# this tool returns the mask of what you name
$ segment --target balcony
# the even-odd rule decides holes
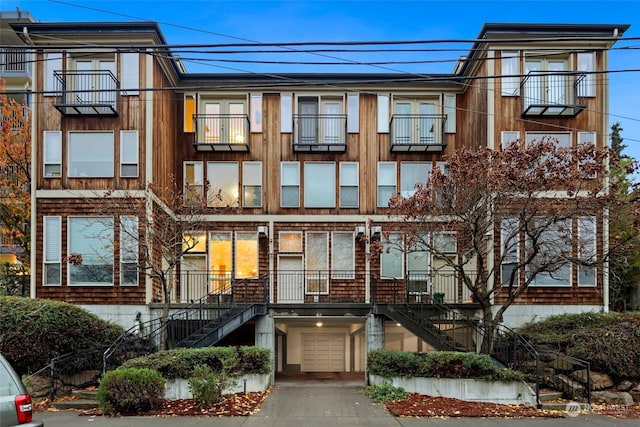
[[[54,76],[57,81],[60,90],[53,105],[65,116],[118,116],[118,102],[120,91],[120,83],[111,71],[107,70],[95,71],[54,71]]]
[[[530,72],[523,80],[521,84],[522,117],[574,117],[587,107],[579,102],[579,97],[585,96],[589,90],[586,84],[586,74]]]
[[[30,61],[30,54],[23,48],[5,48],[0,50],[0,74],[3,78],[16,77],[30,77],[31,72]]]
[[[197,151],[208,152],[249,152],[249,120],[247,114],[201,114],[194,116],[197,131],[196,140],[193,144]]]
[[[293,130],[294,139],[293,142],[293,152],[324,153],[330,152],[343,153],[346,151],[347,144],[346,139],[346,128],[347,116],[340,114],[300,114],[294,115]]]
[[[446,147],[444,136],[444,132],[446,119],[446,115],[439,115],[435,114],[427,115],[399,115],[397,114],[392,116],[390,138],[391,152],[398,153],[442,153]]]

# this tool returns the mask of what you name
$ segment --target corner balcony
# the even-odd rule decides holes
[[[24,78],[31,77],[31,68],[30,64],[31,58],[30,54],[23,48],[2,48],[0,51],[0,76],[5,79],[14,78]]]
[[[586,96],[589,91],[594,89],[587,87],[586,74],[554,73],[530,72],[523,80],[521,84],[522,117],[575,117],[587,107],[579,102],[579,96]]]
[[[399,115],[397,114],[392,116],[391,120],[390,147],[391,152],[398,153],[442,153],[446,147],[444,136],[444,132],[446,119],[446,115],[438,115],[434,114],[426,115]]]
[[[197,151],[206,152],[249,152],[249,120],[247,115],[243,114],[200,114],[194,116],[197,131],[196,140],[193,144]]]
[[[53,105],[65,116],[118,116],[118,102],[120,91],[120,83],[111,71],[107,70],[95,71],[83,71],[72,70],[68,71],[53,71],[58,84],[59,90]]]
[[[301,114],[294,115],[293,130],[293,152],[321,153],[327,153],[329,152],[342,153],[346,152],[347,145],[346,136],[346,130],[347,116],[340,114]]]

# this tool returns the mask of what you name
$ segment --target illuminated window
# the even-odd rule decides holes
[[[246,278],[257,277],[258,273],[258,234],[254,232],[237,232],[235,244],[236,251],[235,255],[236,262],[235,277],[240,278]]]
[[[185,206],[198,206],[203,197],[203,162],[194,161],[192,162],[184,162],[183,169],[183,184],[184,182],[183,195]]]
[[[209,255],[210,277],[210,291],[216,293],[230,293],[231,289],[232,249],[231,232],[212,232],[209,236]]]
[[[195,132],[195,121],[194,116],[196,112],[196,108],[195,95],[189,94],[185,94],[184,99],[184,115],[183,132]]]
[[[279,232],[279,252],[302,252],[302,232]]]

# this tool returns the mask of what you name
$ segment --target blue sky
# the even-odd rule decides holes
[[[415,40],[474,39],[485,22],[572,23],[630,24],[631,28],[625,33],[624,38],[639,38],[635,40],[621,40],[610,54],[609,69],[614,70],[639,70],[610,74],[610,123],[620,122],[624,130],[622,135],[628,147],[624,153],[640,160],[640,17],[640,4],[637,0],[617,1],[576,0],[572,1],[377,1],[373,0],[361,1],[222,1],[118,0],[102,1],[0,0],[0,9],[29,11],[36,19],[44,21],[134,21],[139,19],[157,21],[169,44],[259,42],[344,41],[400,41]],[[402,72],[414,73],[451,72],[457,58],[468,50],[470,42],[425,47],[450,48],[447,52],[394,54],[390,52],[379,54],[327,53],[322,56],[302,53],[280,55],[237,55],[215,56],[234,59],[335,62],[438,60],[434,63],[408,64],[390,64],[374,66],[253,64],[185,61],[188,71],[217,72],[243,71],[258,72]],[[181,57],[196,56],[200,59],[202,55],[184,53]]]

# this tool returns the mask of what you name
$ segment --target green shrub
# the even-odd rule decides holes
[[[381,403],[405,399],[408,394],[404,389],[400,387],[396,387],[389,383],[386,382],[380,385],[369,386],[365,387],[365,392],[373,402]]]
[[[100,381],[98,392],[99,407],[107,414],[116,413],[126,415],[141,414],[161,407],[164,403],[165,381],[160,373],[151,369],[118,369],[106,373]]]
[[[46,300],[7,296],[0,298],[0,352],[5,356],[20,375],[32,373],[46,366],[52,358],[66,354],[88,349],[105,347],[113,343],[123,331],[121,327],[105,321],[81,308],[71,304]],[[80,360],[76,360],[76,365],[81,365]],[[89,368],[96,369],[97,365]]]
[[[436,352],[420,353],[398,352],[383,350],[377,350],[369,353],[367,361],[370,373],[387,378],[398,376],[413,377],[460,378],[469,378],[508,381],[523,379],[522,375],[509,369],[499,368],[489,356],[481,354],[461,352]]]
[[[226,371],[230,375],[237,376],[249,373],[270,373],[270,352],[266,349],[254,347],[205,347],[207,348],[177,349],[163,351],[129,360],[123,364],[121,368],[148,368],[158,370],[166,379],[188,378],[193,375],[195,367],[202,365],[210,366],[214,372]]]
[[[590,313],[566,314],[549,317],[543,321],[527,324],[518,331],[537,347],[546,347],[564,354],[589,361],[593,370],[606,372],[616,377],[629,378],[640,378],[640,326],[640,313]]]
[[[231,378],[226,371],[218,372],[214,372],[208,365],[200,365],[195,368],[192,376],[188,378],[189,388],[198,406],[202,408],[207,408],[221,401],[225,389],[229,387],[235,386],[235,382]]]

